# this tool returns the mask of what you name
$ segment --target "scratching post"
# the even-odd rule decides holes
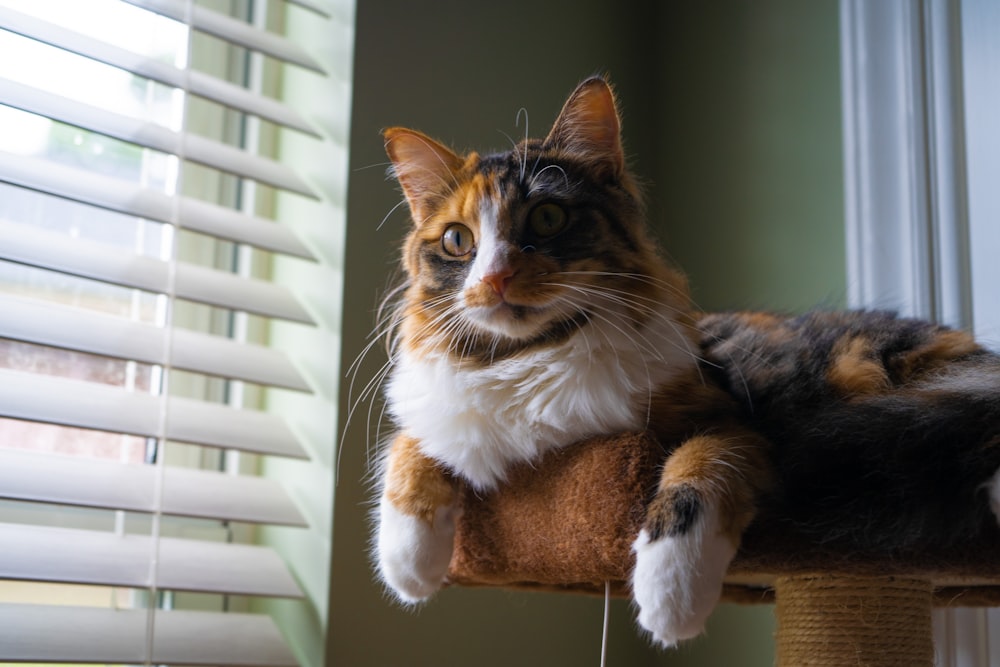
[[[931,630],[932,584],[926,580],[895,577],[858,577],[846,575],[798,575],[778,577],[774,582],[776,625],[776,662],[779,667],[932,667],[934,658]]]
[[[775,603],[777,620],[777,662],[779,667],[824,666],[882,666],[932,667],[931,606],[1000,606],[1000,532],[992,516],[985,516],[981,534],[964,543],[941,547],[867,553],[856,547],[814,544],[773,511],[756,517],[727,573],[722,601],[742,603]],[[629,595],[629,578],[635,559],[630,547],[641,525],[647,500],[657,483],[664,456],[654,439],[642,434],[624,434],[618,437],[590,440],[549,454],[542,461],[513,470],[503,487],[488,495],[465,489],[449,578],[451,584],[602,594],[608,581],[613,595]]]

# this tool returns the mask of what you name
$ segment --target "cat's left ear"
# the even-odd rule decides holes
[[[603,77],[592,77],[581,83],[569,97],[545,141],[545,145],[565,150],[585,160],[610,165],[618,174],[624,169],[625,161],[621,141],[621,127],[614,94],[608,82]]]
[[[455,175],[463,164],[463,160],[451,150],[427,136],[417,131],[397,127],[384,130],[385,149],[393,165],[393,172],[402,187],[415,222],[423,221],[429,213],[432,200],[451,191],[457,181]]]

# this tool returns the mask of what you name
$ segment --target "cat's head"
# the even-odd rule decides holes
[[[384,131],[386,149],[410,209],[414,224],[403,247],[403,263],[408,280],[401,312],[403,339],[411,346],[445,349],[474,358],[505,356],[533,346],[553,344],[598,321],[621,320],[616,326],[628,326],[651,316],[658,304],[683,312],[688,308],[684,279],[662,264],[646,231],[642,198],[625,164],[620,135],[620,123],[614,94],[605,80],[597,77],[582,82],[569,98],[545,139],[526,139],[507,152],[482,156],[476,153],[460,155],[416,130],[393,128]]]

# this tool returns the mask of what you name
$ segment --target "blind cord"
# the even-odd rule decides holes
[[[190,83],[191,62],[193,53],[193,24],[194,0],[185,0],[183,23],[187,26],[180,110],[180,139],[175,156],[177,164],[171,202],[171,227],[168,263],[167,288],[163,296],[165,302],[162,324],[165,328],[163,343],[164,361],[159,368],[159,389],[160,399],[157,429],[153,439],[154,451],[151,462],[155,467],[153,499],[153,511],[151,519],[151,544],[150,581],[147,590],[150,599],[147,606],[144,667],[152,667],[154,660],[157,609],[173,608],[172,595],[163,595],[158,580],[160,564],[166,447],[170,409],[169,394],[170,372],[173,366],[174,311],[177,297],[177,264],[179,253],[176,231],[182,227],[180,204],[183,185],[184,164],[186,155],[187,99],[191,88]]]

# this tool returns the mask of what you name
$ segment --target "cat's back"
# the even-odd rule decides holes
[[[970,334],[918,319],[900,317],[890,311],[817,311],[797,316],[787,316],[758,312],[742,312],[706,315],[699,320],[700,346],[704,358],[723,380],[732,394],[756,412],[755,406],[780,409],[783,403],[803,406],[891,393],[931,381],[957,366],[978,366],[996,370],[996,356],[977,344]]]
[[[926,540],[947,541],[976,530],[987,504],[977,497],[1000,463],[1000,357],[977,344],[969,334],[931,323],[879,311],[813,312],[793,317],[756,313],[734,313],[704,316],[699,322],[705,370],[739,403],[745,419],[773,442],[775,465],[781,480],[779,510],[803,531],[824,539],[847,539],[864,546],[886,544],[918,546]]]

